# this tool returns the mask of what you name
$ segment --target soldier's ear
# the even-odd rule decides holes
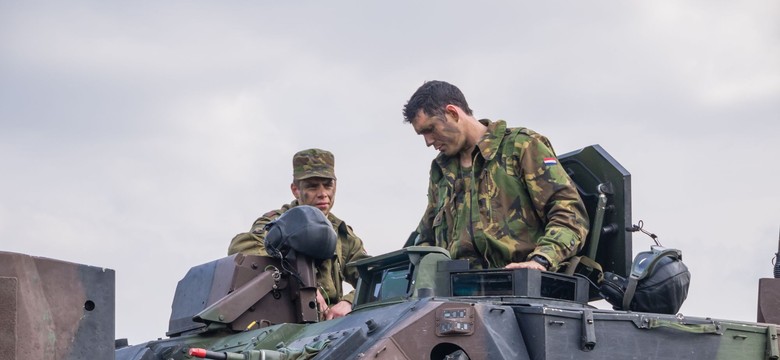
[[[460,115],[459,110],[460,110],[457,106],[452,104],[449,104],[445,106],[445,115],[449,115],[449,116],[454,122],[458,122],[459,120]]]
[[[295,199],[300,199],[300,191],[296,183],[294,181],[290,186],[291,191]]]

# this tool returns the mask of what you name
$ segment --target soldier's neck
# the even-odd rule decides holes
[[[472,117],[465,120],[465,145],[463,149],[459,154],[460,166],[466,168],[471,167],[474,153],[477,149],[477,145],[487,131],[487,127]]]
[[[464,150],[460,153],[460,157],[459,161],[461,168],[468,168],[472,167],[473,159],[472,155],[476,147],[471,147],[469,151]]]

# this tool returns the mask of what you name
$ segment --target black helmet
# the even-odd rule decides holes
[[[337,240],[337,236],[331,223],[319,209],[308,205],[300,205],[285,212],[278,218],[266,225],[267,234],[264,241],[267,252],[274,257],[285,257],[291,249],[297,253],[305,255],[315,259],[328,259],[333,256]]]
[[[628,279],[616,274],[608,272],[604,273],[604,280],[600,286],[600,294],[617,310],[628,310],[644,312],[671,314],[677,313],[687,296],[690,280],[690,272],[682,260],[681,251],[676,249],[668,249],[658,246],[653,246],[651,251],[638,253],[633,262],[631,274]]]

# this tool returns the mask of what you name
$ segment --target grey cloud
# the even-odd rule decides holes
[[[80,262],[117,269],[117,335],[136,343],[164,335],[176,281],[191,267],[224,255],[231,236],[248,229],[255,217],[290,200],[290,156],[304,147],[323,147],[336,154],[339,189],[334,212],[353,226],[373,255],[396,249],[416,225],[425,202],[428,168],[434,154],[401,118],[401,106],[424,80],[441,79],[460,85],[478,116],[506,119],[511,125],[529,127],[550,137],[558,153],[599,142],[632,173],[635,220],[641,219],[669,245],[683,249],[695,285],[683,310],[688,315],[755,320],[755,277],[770,275],[780,212],[777,179],[780,79],[776,2],[751,1],[739,3],[700,1],[631,4],[611,2],[477,3],[444,1],[417,3],[198,4],[182,2],[118,4],[84,1],[41,6],[3,2],[0,11],[0,249]],[[635,252],[649,247],[647,239],[635,239]],[[734,289],[728,296],[717,291],[722,288]],[[733,265],[734,254],[745,260]]]

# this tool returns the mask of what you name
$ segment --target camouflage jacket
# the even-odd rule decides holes
[[[338,236],[338,242],[335,253],[332,259],[316,262],[317,272],[317,281],[324,296],[331,306],[342,300],[353,302],[354,290],[347,294],[343,295],[342,282],[345,281],[355,287],[358,279],[358,271],[354,268],[346,268],[347,263],[369,257],[364,248],[362,240],[355,235],[351,227],[331,213],[327,217],[332,224]],[[297,200],[285,205],[281,209],[270,211],[255,221],[250,232],[237,234],[232,240],[228,250],[228,255],[239,253],[267,256],[264,245],[264,240],[266,233],[264,226],[288,210],[298,205]]]
[[[574,184],[558,162],[550,143],[544,136],[524,128],[507,128],[504,121],[479,120],[489,128],[475,149],[471,169],[462,169],[457,156],[451,157],[441,154],[432,162],[428,194],[428,204],[418,228],[420,245],[434,245],[449,249],[452,258],[468,259],[473,268],[492,268],[503,267],[509,263],[526,261],[537,254],[546,258],[551,264],[550,270],[556,270],[561,262],[574,255],[582,248],[588,227],[587,212]]]

